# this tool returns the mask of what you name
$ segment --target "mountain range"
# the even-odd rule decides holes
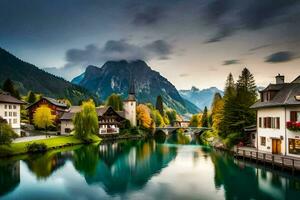
[[[205,106],[208,108],[210,108],[214,97],[214,94],[218,92],[219,93],[223,96],[223,91],[215,87],[212,87],[205,89],[200,90],[194,86],[189,90],[180,90],[179,92],[181,96],[191,102],[195,105],[202,110],[203,110]]]
[[[15,83],[20,93],[24,95],[30,90],[34,92],[43,94],[43,95],[55,98],[66,98],[70,99],[73,103],[77,103],[81,100],[89,98],[97,99],[97,96],[85,89],[81,87],[71,83],[59,77],[53,75],[40,69],[32,64],[23,61],[0,47],[0,85],[2,85],[5,80],[9,78]]]
[[[133,80],[135,84],[137,100],[141,103],[145,103],[149,102],[155,105],[156,99],[158,95],[162,95],[164,104],[168,107],[174,109],[181,114],[190,113],[195,113],[199,112],[199,108],[187,100],[181,97],[178,91],[173,84],[172,84],[158,72],[153,70],[142,60],[130,61],[120,60],[122,61],[107,61],[102,67],[92,66],[91,65],[87,67],[84,73],[74,78],[71,82],[85,88],[90,91],[97,94],[101,100],[105,100],[112,93],[120,94],[123,98],[127,97],[128,90],[131,80]]]

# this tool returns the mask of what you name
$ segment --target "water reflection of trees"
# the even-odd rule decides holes
[[[6,162],[2,160],[0,163],[0,197],[16,189],[20,182],[20,161],[12,161]]]
[[[211,152],[211,158],[215,168],[215,184],[216,188],[224,187],[226,199],[297,199],[300,193],[295,191],[299,191],[300,181],[297,179],[291,177],[287,178],[280,175],[274,172],[270,172],[262,169],[256,168],[246,165],[243,163],[235,163],[231,156],[220,152]]]
[[[148,182],[151,177],[160,172],[163,168],[167,166],[170,161],[176,157],[176,148],[168,147],[161,145],[156,145],[154,141],[130,141],[128,142],[123,142],[99,145],[97,149],[98,153],[97,160],[87,161],[85,159],[81,159],[74,161],[74,165],[79,165],[84,166],[89,164],[94,165],[87,168],[82,167],[79,171],[84,174],[88,184],[98,184],[104,187],[105,191],[109,194],[123,193],[129,190],[136,190],[142,188]],[[87,151],[83,154],[92,154],[91,156],[85,155],[85,157],[90,157],[95,156],[95,150],[87,149],[87,147],[83,147],[80,151]],[[78,156],[79,150],[74,152],[74,159]],[[78,166],[74,166],[77,170]],[[96,170],[89,170],[94,169]]]
[[[34,173],[38,179],[44,179],[48,178],[51,174],[60,168],[65,164],[67,158],[71,156],[69,152],[61,152],[57,150],[53,151],[49,151],[44,154],[36,154],[28,155],[28,156],[24,161],[27,165],[30,171]]]

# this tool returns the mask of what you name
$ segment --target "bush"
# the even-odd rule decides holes
[[[130,134],[135,135],[139,135],[140,134],[140,130],[136,127],[130,129]]]
[[[234,133],[230,133],[226,138],[225,140],[224,138],[224,143],[227,147],[231,148],[232,147],[240,141],[242,140],[242,136],[241,133],[236,132]]]
[[[18,136],[12,129],[9,124],[4,123],[0,123],[0,144],[10,144],[14,138],[15,139]]]
[[[35,143],[35,142],[31,144],[26,145],[28,146],[26,147],[28,152],[31,153],[36,153],[41,152],[39,153],[47,151],[47,147],[46,144],[42,143]]]

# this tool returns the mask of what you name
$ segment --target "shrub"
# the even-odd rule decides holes
[[[31,144],[26,145],[28,146],[26,147],[28,152],[30,153],[34,153],[43,152],[47,151],[47,147],[46,144],[42,143],[35,143],[35,142]]]
[[[13,139],[17,137],[17,135],[7,123],[0,123],[0,144],[9,144],[11,143]]]
[[[236,144],[243,139],[241,133],[235,132],[237,133],[230,133],[226,138],[224,141],[225,145],[230,148],[234,145]]]
[[[130,129],[130,134],[135,135],[139,135],[140,134],[140,130],[136,127]]]

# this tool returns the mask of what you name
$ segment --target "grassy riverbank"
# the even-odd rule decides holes
[[[0,157],[17,155],[26,153],[28,152],[27,147],[29,145],[33,143],[40,144],[44,144],[47,146],[47,150],[52,149],[68,146],[87,143],[86,142],[88,141],[92,143],[95,142],[100,142],[101,140],[99,137],[95,136],[91,136],[85,141],[79,139],[74,136],[61,136],[59,137],[51,138],[38,140],[25,142],[13,143],[9,145],[0,145]]]

